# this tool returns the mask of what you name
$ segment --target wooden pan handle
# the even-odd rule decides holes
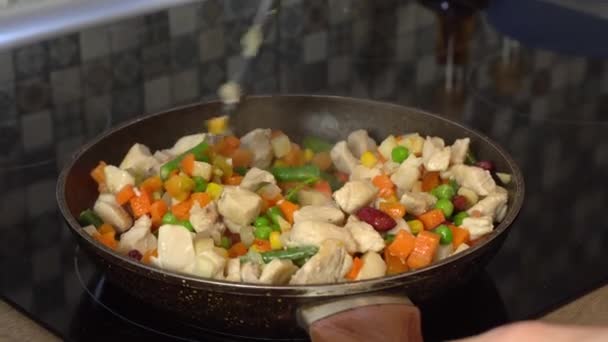
[[[311,305],[301,309],[299,313],[299,321],[308,331],[313,342],[361,342],[365,341],[400,342],[422,342],[420,312],[407,298],[388,296],[361,296],[359,297],[349,297],[321,304]]]

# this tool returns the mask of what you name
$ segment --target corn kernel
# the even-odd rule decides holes
[[[309,149],[305,149],[304,152],[304,158],[306,162],[310,162],[313,158],[314,157],[314,153],[313,151]]]
[[[219,184],[213,182],[208,184],[206,191],[210,196],[213,200],[217,200],[219,198],[223,191],[223,186]]]
[[[207,121],[207,127],[209,132],[213,134],[220,134],[224,133],[227,129],[228,125],[228,117],[226,116],[219,116],[221,117],[216,117],[211,119]]]
[[[283,246],[281,240],[281,235],[279,232],[275,231],[271,232],[271,233],[269,237],[270,245],[272,250],[278,250],[283,248]]]
[[[286,162],[282,160],[278,159],[274,162],[273,166],[276,167],[283,167],[288,166]]]
[[[229,257],[228,252],[227,250],[221,247],[214,247],[213,250],[219,255],[225,258],[227,258]]]
[[[375,155],[372,152],[368,151],[362,154],[360,160],[363,165],[369,168],[371,168],[377,163],[377,159]]]
[[[393,194],[394,195],[392,195],[387,198],[386,197],[386,202],[392,202],[390,203],[398,202],[398,200],[397,196]]]
[[[407,221],[407,223],[409,227],[412,234],[416,235],[424,229],[423,223],[419,220],[409,220],[411,221]]]
[[[249,247],[249,251],[260,253],[260,249],[254,244],[253,244]]]

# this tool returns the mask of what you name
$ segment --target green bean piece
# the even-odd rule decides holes
[[[309,137],[304,138],[302,144],[305,149],[309,149],[316,153],[330,151],[333,145],[330,143],[320,138],[316,137],[309,136]]]
[[[184,221],[179,221],[178,224],[184,227],[190,231],[193,232],[195,232],[195,230],[190,221],[188,220],[182,220]]]
[[[341,188],[344,184],[334,175],[326,172],[322,172],[321,175],[321,179],[325,180],[329,183],[332,190],[332,192],[337,190]]]
[[[476,158],[471,151],[472,150],[468,150],[466,155],[465,158],[465,163],[469,165],[473,165],[478,162]]]
[[[93,225],[97,228],[98,228],[103,224],[103,220],[92,210],[91,209],[87,209],[83,211],[82,211],[79,216],[79,222],[84,226]]]
[[[303,247],[296,247],[288,248],[284,250],[270,251],[261,253],[264,263],[268,263],[274,259],[287,259],[292,260],[305,259],[313,256],[318,252],[318,248],[314,246],[307,246]]]
[[[276,206],[268,209],[267,214],[270,219],[274,224],[278,225],[280,224],[279,219],[283,217],[282,214],[281,210],[277,207]]]
[[[272,173],[278,181],[287,182],[291,182],[306,181],[314,178],[318,179],[321,173],[319,168],[314,165],[304,165],[306,166],[292,167],[275,167],[271,169]]]
[[[162,180],[166,180],[173,171],[178,169],[180,165],[181,161],[186,154],[193,153],[195,156],[195,160],[198,156],[198,158],[202,158],[205,152],[209,149],[209,145],[204,141],[199,144],[179,155],[175,158],[162,165],[160,169],[160,175]]]

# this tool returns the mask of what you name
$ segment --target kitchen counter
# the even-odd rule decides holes
[[[608,284],[581,297],[574,301],[559,308],[540,318],[541,321],[563,324],[598,325],[608,325]],[[6,342],[15,341],[26,341],[49,342],[60,341],[60,339],[13,308],[3,301],[0,301],[0,341]]]

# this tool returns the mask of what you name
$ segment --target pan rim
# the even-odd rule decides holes
[[[331,95],[296,94],[272,94],[252,95],[247,98],[260,101],[273,98],[292,98],[326,100],[356,103],[365,105],[413,111],[454,126],[486,142],[503,157],[513,172],[512,181],[516,190],[513,194],[513,200],[505,217],[495,228],[485,241],[455,255],[451,256],[424,268],[395,275],[351,282],[307,285],[275,285],[244,283],[202,278],[186,274],[161,269],[135,261],[95,242],[81,227],[77,220],[68,209],[65,197],[65,188],[67,176],[81,156],[90,148],[117,131],[157,116],[167,115],[175,111],[220,103],[218,100],[204,101],[181,106],[131,119],[100,134],[79,148],[64,166],[58,178],[56,189],[56,199],[60,210],[70,229],[105,258],[109,258],[132,271],[144,274],[148,277],[162,278],[194,289],[205,289],[217,292],[242,295],[259,296],[280,295],[286,297],[324,297],[384,290],[402,285],[405,279],[419,277],[463,258],[472,258],[474,254],[480,253],[483,247],[507,232],[517,217],[522,207],[525,193],[525,184],[523,175],[518,165],[508,152],[486,135],[475,129],[467,127],[460,123],[421,109],[397,104],[386,101]]]

